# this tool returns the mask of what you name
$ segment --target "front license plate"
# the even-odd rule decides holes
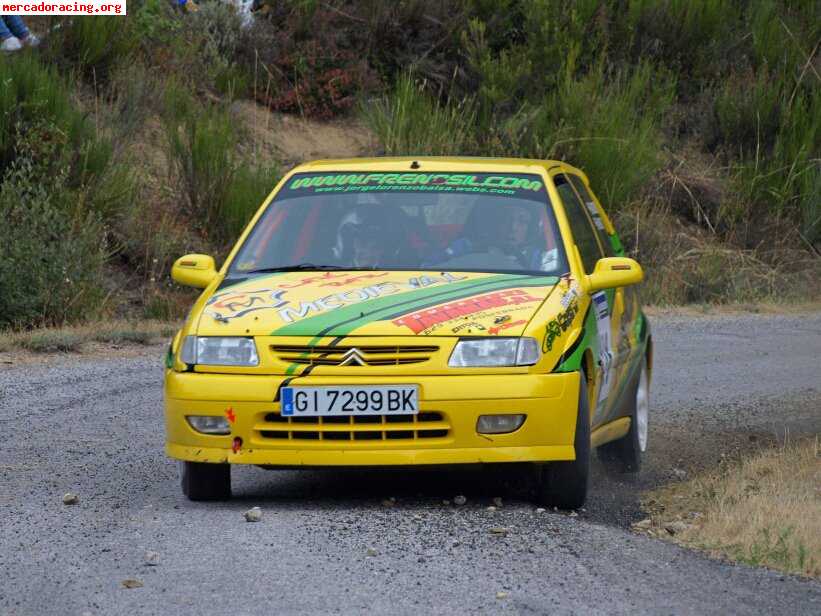
[[[281,416],[337,416],[362,415],[418,414],[418,386],[399,386],[389,385],[384,386],[352,387],[338,386],[304,387],[284,387],[281,391]]]

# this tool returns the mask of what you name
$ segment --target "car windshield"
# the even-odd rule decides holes
[[[518,174],[416,173],[384,173],[362,174],[334,172],[299,174],[289,179],[258,221],[230,266],[229,273],[235,277],[263,271],[330,269],[441,270],[562,275],[569,270],[542,177],[535,175]]]

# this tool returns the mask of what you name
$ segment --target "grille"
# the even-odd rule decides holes
[[[439,346],[421,345],[392,345],[334,346],[270,345],[271,350],[280,361],[297,364],[316,366],[396,366],[422,363],[429,360],[431,355],[439,350]]]
[[[334,417],[284,417],[277,413],[268,413],[264,419],[265,423],[255,426],[264,439],[278,440],[353,441],[387,441],[444,438],[449,435],[450,425],[440,412],[422,412],[416,415],[389,415]]]

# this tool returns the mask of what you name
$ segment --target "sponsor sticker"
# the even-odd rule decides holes
[[[517,306],[523,304],[542,301],[542,297],[531,296],[526,289],[511,289],[467,298],[462,300],[446,303],[435,307],[405,315],[392,321],[396,326],[405,326],[417,334],[432,326],[487,310],[507,306]]]
[[[613,359],[611,333],[610,312],[606,294],[602,291],[593,294],[592,298],[597,320],[597,327],[599,346],[599,359],[602,371],[601,382],[598,397],[598,403],[606,398],[609,393],[611,385],[611,376]]]
[[[277,309],[288,304],[288,300],[282,299],[287,291],[275,289],[262,289],[258,290],[234,292],[230,291],[214,295],[205,305],[212,317],[221,322],[227,322],[233,319],[241,317],[251,312],[270,309]]]
[[[328,193],[395,192],[463,192],[498,194],[531,199],[544,198],[544,183],[538,175],[525,174],[453,173],[396,173],[349,173],[299,174],[290,179],[284,190],[283,196],[302,196],[307,194]]]

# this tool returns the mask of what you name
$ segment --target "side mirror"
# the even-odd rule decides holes
[[[632,285],[641,282],[643,278],[643,271],[639,263],[633,259],[622,257],[609,257],[598,260],[593,273],[587,276],[587,284],[590,292]]]
[[[180,284],[197,288],[206,288],[217,275],[214,259],[211,256],[202,254],[188,254],[178,259],[174,264],[171,271],[171,275],[173,280]]]

